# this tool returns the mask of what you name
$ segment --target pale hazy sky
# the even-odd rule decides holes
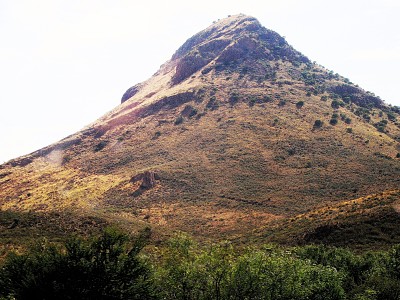
[[[255,17],[266,27],[284,36],[289,43],[312,60],[346,77],[363,88],[373,92],[389,103],[400,106],[400,97],[398,93],[400,66],[400,0],[345,0],[327,1],[307,0],[219,1],[215,0],[191,1],[171,0],[167,1],[81,0],[0,0],[0,163],[43,147],[79,130],[119,104],[121,96],[127,88],[150,77],[174,52],[184,41],[216,20],[231,14],[244,13]]]

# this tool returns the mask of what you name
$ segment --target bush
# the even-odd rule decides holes
[[[241,256],[237,260],[230,275],[229,285],[226,290],[227,295],[225,299],[310,299],[345,299],[345,293],[341,286],[342,282],[342,275],[333,268],[313,265],[305,260],[298,259],[285,253],[270,253],[262,251],[254,251]]]
[[[94,148],[95,153],[96,152],[100,151],[106,147],[108,143],[108,141],[103,141],[99,142]]]
[[[374,124],[374,127],[377,128],[378,131],[381,132],[385,132],[386,127],[388,122],[386,121],[388,120],[382,120]]]
[[[335,125],[338,123],[338,119],[336,118],[332,118],[329,123],[334,126]]]
[[[338,109],[340,106],[340,102],[336,100],[333,100],[331,104],[331,107],[335,109]]]
[[[304,103],[304,101],[298,101],[296,104],[296,108],[300,109],[301,108],[303,107]]]
[[[58,248],[54,245],[42,244],[33,249],[29,253],[21,255],[13,254],[8,256],[0,272],[0,297],[12,297],[19,299],[152,299],[152,286],[150,278],[150,268],[137,256],[143,247],[148,236],[148,230],[135,239],[131,247],[127,245],[128,237],[114,229],[107,229],[101,236],[89,242],[74,238],[66,243],[64,249]]]
[[[387,112],[387,116],[389,120],[394,121],[396,120],[396,115],[392,112],[388,111],[390,112]]]
[[[286,101],[284,100],[280,100],[280,102],[278,104],[279,107],[282,107],[286,105]]]
[[[230,96],[229,101],[230,105],[233,106],[238,102],[240,98],[238,93],[236,92],[232,92]]]
[[[330,266],[313,265],[308,261],[300,259],[278,249],[265,248],[261,250],[250,249],[239,256],[229,242],[211,245],[208,249],[199,249],[190,238],[184,235],[179,235],[171,241],[165,255],[165,264],[158,269],[158,279],[159,295],[161,299],[264,299],[268,300],[291,299],[327,299],[345,299],[345,294],[342,286],[342,274]]]
[[[319,120],[316,120],[314,123],[314,128],[321,128],[323,125],[323,121]]]
[[[219,105],[215,96],[211,96],[209,100],[206,105],[206,108],[211,110],[215,110],[219,108]]]

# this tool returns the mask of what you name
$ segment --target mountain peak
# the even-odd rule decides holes
[[[214,21],[212,25],[201,31],[190,38],[176,51],[172,58],[174,60],[182,57],[189,52],[195,48],[199,45],[206,43],[212,40],[223,38],[232,38],[233,34],[237,36],[239,32],[246,31],[253,31],[262,28],[261,24],[255,18],[241,14]]]
[[[200,71],[203,75],[207,74],[213,70],[218,73],[225,72],[234,72],[238,73],[245,72],[257,76],[261,76],[273,72],[271,69],[271,62],[282,61],[288,61],[296,65],[305,64],[311,64],[310,60],[287,43],[285,39],[277,33],[262,26],[256,18],[242,14],[239,14],[219,20],[190,38],[174,53],[170,61],[166,62],[156,74],[171,74],[170,85],[173,86],[178,84],[193,76],[196,72]],[[138,84],[128,89],[124,94],[121,100],[122,103],[134,96],[143,88],[143,84]]]
[[[172,83],[176,84],[184,80],[197,71],[211,63],[220,70],[225,69],[237,69],[245,64],[249,67],[262,61],[271,61],[280,59],[285,60],[295,61],[299,63],[309,63],[310,61],[303,55],[291,47],[280,35],[273,31],[265,28],[260,24],[258,20],[252,17],[241,14],[223,19],[213,23],[212,25],[187,40],[175,53],[172,57],[172,61],[176,61],[176,73],[172,79]]]

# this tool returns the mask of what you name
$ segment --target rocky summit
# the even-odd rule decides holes
[[[52,218],[35,217],[29,222],[19,222],[13,230],[24,227],[25,233],[34,227],[52,228],[43,220],[53,220],[61,231],[70,231],[106,223],[114,223],[134,231],[150,225],[159,240],[177,230],[188,232],[198,238],[229,239],[244,242],[251,240],[287,243],[305,243],[317,241],[351,246],[360,244],[384,247],[394,242],[400,223],[398,214],[400,177],[400,109],[384,103],[378,96],[366,91],[349,80],[317,64],[295,49],[279,34],[262,26],[254,17],[236,15],[218,21],[187,40],[151,78],[128,89],[122,96],[121,104],[86,128],[54,144],[22,157],[10,161],[0,167],[0,206],[3,214],[12,212],[23,220],[28,213]],[[4,228],[11,225],[3,221]],[[366,232],[362,237],[356,232]]]

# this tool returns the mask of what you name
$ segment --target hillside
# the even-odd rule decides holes
[[[400,220],[399,216],[400,208],[400,190],[394,190],[346,201],[342,201],[329,206],[319,208],[291,218],[281,219],[270,223],[267,227],[261,228],[256,228],[252,236],[252,242],[257,242],[265,243],[265,241],[288,245],[321,244],[349,247],[359,250],[367,249],[379,249],[388,247],[391,245],[400,243]],[[260,238],[253,238],[258,235]],[[247,243],[250,241],[242,241]]]
[[[378,97],[337,74],[318,65],[293,48],[278,34],[265,28],[254,18],[238,14],[219,21],[187,40],[151,78],[128,89],[117,107],[86,128],[54,144],[0,166],[0,206],[3,211],[43,214],[68,212],[69,218],[97,217],[106,222],[116,223],[132,231],[150,225],[160,238],[175,230],[186,231],[200,238],[234,238],[255,233],[254,228],[264,228],[323,207],[331,207],[348,200],[398,189],[400,185],[400,126],[399,109],[387,105]]]

